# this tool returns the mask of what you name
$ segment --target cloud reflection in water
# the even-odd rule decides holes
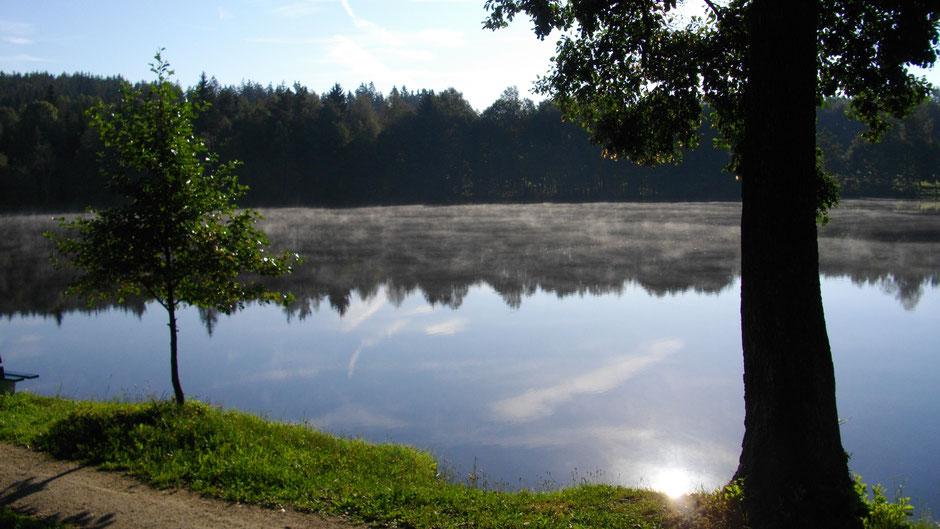
[[[342,318],[342,329],[348,332],[357,328],[370,318],[384,306],[386,302],[384,297],[376,296],[364,303],[351,305]]]
[[[391,337],[396,334],[408,324],[410,320],[397,320],[387,327],[379,334],[375,336],[371,336],[363,339],[359,346],[354,352],[349,362],[347,372],[347,377],[352,378],[354,374],[356,365],[363,349],[372,347]]]
[[[462,331],[466,326],[467,322],[466,318],[455,318],[436,324],[425,327],[425,333],[429,335],[453,335]]]
[[[348,404],[325,414],[311,419],[311,423],[320,428],[331,430],[342,429],[344,434],[356,434],[349,428],[365,428],[398,429],[407,427],[408,423],[390,416],[373,412],[361,406]]]
[[[549,387],[529,390],[519,395],[494,402],[491,407],[497,418],[502,420],[524,422],[552,414],[556,406],[569,401],[582,394],[601,393],[608,391],[622,384],[644,369],[659,362],[682,348],[684,343],[680,340],[673,339],[658,341],[642,345],[637,353],[624,357],[612,364],[571,378]]]

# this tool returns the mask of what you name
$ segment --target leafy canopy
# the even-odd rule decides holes
[[[170,311],[183,303],[227,312],[247,300],[287,302],[290,297],[266,290],[263,286],[245,278],[244,273],[274,276],[289,272],[300,256],[286,252],[270,256],[265,249],[269,241],[263,232],[253,226],[262,216],[251,209],[236,211],[236,200],[246,192],[232,172],[238,162],[220,163],[194,135],[191,123],[200,107],[182,99],[177,87],[167,79],[174,74],[158,52],[151,67],[158,80],[138,89],[124,82],[121,101],[114,105],[98,104],[89,111],[92,125],[97,129],[106,150],[100,154],[104,172],[110,179],[110,189],[122,197],[123,205],[69,221],[60,218],[60,225],[68,232],[78,232],[76,237],[46,234],[56,242],[59,253],[70,258],[71,264],[84,272],[70,287],[68,292],[88,295],[90,305],[97,298],[119,298],[142,295],[155,300]]]
[[[563,111],[584,121],[598,143],[605,145],[612,156],[626,156],[639,163],[652,164],[678,159],[682,148],[696,146],[703,102],[710,109],[727,147],[735,147],[739,140],[748,38],[745,21],[750,2],[746,0],[702,0],[707,7],[705,16],[680,17],[676,0],[640,0],[611,2],[596,0],[487,0],[485,6],[491,13],[483,25],[491,30],[506,26],[519,12],[531,15],[536,35],[543,40],[554,30],[560,31],[553,69],[536,83],[539,91],[553,96]],[[928,0],[823,0],[818,29],[818,103],[835,94],[852,98],[851,114],[865,123],[876,134],[886,130],[886,114],[902,115],[928,94],[929,83],[907,72],[906,65],[931,66],[937,59],[939,8]]]
[[[491,12],[483,25],[491,30],[506,26],[520,12],[531,16],[536,34],[542,40],[556,30],[560,33],[552,70],[537,82],[537,91],[552,95],[564,114],[581,121],[610,157],[625,157],[645,165],[680,161],[684,149],[699,145],[702,109],[705,104],[719,133],[718,146],[732,148],[730,170],[737,171],[739,149],[743,136],[743,105],[748,37],[745,21],[751,3],[747,0],[702,0],[706,16],[679,17],[677,0],[487,0],[485,6]],[[822,0],[818,24],[818,60],[817,101],[820,105],[831,96],[851,97],[850,114],[870,128],[864,135],[874,141],[888,128],[887,114],[902,116],[928,95],[928,82],[906,71],[909,64],[926,67],[937,61],[939,4],[930,0]],[[820,179],[819,192],[822,211],[837,198],[832,179]]]

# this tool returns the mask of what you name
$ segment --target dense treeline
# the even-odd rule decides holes
[[[335,206],[374,204],[629,200],[736,200],[740,185],[722,169],[727,161],[726,152],[705,147],[687,154],[682,164],[648,168],[604,159],[578,124],[563,121],[553,102],[532,103],[510,87],[489,107],[479,113],[453,88],[441,92],[394,89],[386,96],[367,84],[348,92],[338,85],[319,95],[300,85],[267,87],[252,83],[227,87],[204,75],[185,95],[210,105],[196,120],[197,131],[223,160],[241,159],[240,179],[251,188],[246,206],[302,205]],[[73,209],[109,203],[95,161],[100,145],[83,112],[97,100],[117,100],[120,78],[103,78],[86,75],[0,74],[0,208],[7,210],[40,209]],[[819,136],[829,170],[834,172],[842,185],[844,196],[912,196],[921,191],[921,183],[937,181],[940,162],[940,95],[935,91],[932,98],[889,132],[880,144],[870,144],[855,137],[860,125],[845,118],[846,101],[835,100],[819,112]],[[712,128],[703,120],[704,143],[709,143]]]
[[[940,179],[940,89],[935,88],[926,102],[915,108],[909,116],[902,120],[892,119],[893,126],[877,143],[871,143],[857,134],[865,129],[860,123],[846,118],[848,100],[833,100],[818,113],[817,142],[824,152],[826,169],[837,176],[843,197],[914,197],[922,193],[928,193],[935,198],[940,198],[940,188],[937,184]]]

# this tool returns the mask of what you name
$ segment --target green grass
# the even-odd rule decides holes
[[[119,403],[81,402],[21,393],[0,397],[0,439],[47,452],[59,458],[92,463],[105,469],[122,470],[155,487],[183,487],[218,499],[344,516],[373,525],[421,528],[701,528],[730,529],[743,527],[738,510],[741,489],[730,486],[717,492],[693,494],[682,509],[657,492],[591,484],[548,492],[486,490],[442,479],[430,454],[397,444],[373,444],[355,439],[340,439],[302,426],[268,421],[245,413],[226,411],[193,401],[181,408],[169,402]],[[886,526],[869,525],[869,529],[898,529],[913,526],[897,524]],[[926,522],[912,527],[937,529]]]
[[[654,528],[663,527],[669,515],[669,501],[659,493],[602,485],[586,485],[553,492],[509,492],[474,488],[441,479],[432,455],[397,444],[373,444],[354,439],[339,439],[302,426],[272,422],[247,414],[222,410],[192,401],[182,408],[168,402],[122,403],[79,402],[20,393],[0,398],[0,439],[48,452],[57,457],[96,464],[105,469],[122,470],[155,487],[181,487],[224,500],[340,515],[375,525],[408,527],[545,528]]]
[[[11,529],[48,529],[71,528],[72,526],[62,524],[54,520],[46,520],[38,519],[18,513],[4,506],[0,506],[0,528]]]

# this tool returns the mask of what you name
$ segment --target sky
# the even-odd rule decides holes
[[[530,92],[534,81],[549,70],[555,39],[537,40],[528,19],[520,16],[510,27],[495,32],[482,29],[485,0],[163,0],[159,2],[100,0],[0,0],[0,71],[7,73],[45,71],[53,74],[82,72],[103,76],[119,75],[132,82],[154,79],[148,68],[156,51],[164,47],[163,56],[175,71],[177,82],[185,88],[196,84],[202,71],[227,86],[250,81],[266,86],[298,83],[320,94],[339,82],[347,91],[369,82],[386,95],[393,86],[440,91],[455,87],[478,111],[487,108],[508,87],[517,86],[521,95],[538,101],[542,96]],[[940,85],[940,67],[926,73],[933,84]]]
[[[335,82],[352,91],[361,84],[371,82],[385,95],[395,86],[439,91],[455,87],[479,111],[491,105],[507,87],[518,86],[521,95],[538,100],[530,91],[534,80],[548,71],[555,42],[537,40],[528,21],[520,19],[509,28],[494,32],[482,29],[485,0],[164,0],[157,2],[97,0],[78,1],[0,0],[0,70],[7,73],[45,71],[53,74],[81,72],[104,76],[119,75],[130,81],[152,80],[149,64],[160,47],[176,73],[177,82],[185,88],[196,84],[202,71],[225,85],[239,85],[244,81],[290,86],[297,82],[318,93],[327,92]]]

